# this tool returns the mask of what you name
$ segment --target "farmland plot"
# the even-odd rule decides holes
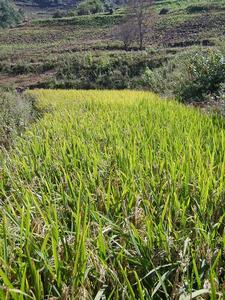
[[[49,112],[38,122],[30,127],[1,162],[0,195],[1,200],[0,281],[0,299],[176,299],[204,294],[212,299],[222,298],[225,284],[224,234],[225,214],[225,134],[224,123],[218,119],[172,101],[164,101],[154,94],[144,92],[122,91],[65,91],[38,90],[31,93],[38,97],[39,105],[49,108]]]

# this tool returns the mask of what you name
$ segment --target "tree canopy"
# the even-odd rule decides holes
[[[22,13],[12,4],[9,1],[5,0],[0,0],[0,28],[5,28],[17,25],[22,19]]]
[[[77,10],[79,15],[85,15],[98,13],[103,11],[104,9],[103,2],[100,0],[85,0],[80,3]]]

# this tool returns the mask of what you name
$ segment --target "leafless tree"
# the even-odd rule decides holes
[[[136,29],[129,18],[124,18],[123,21],[123,23],[121,24],[115,29],[114,36],[123,42],[125,51],[128,51],[132,43],[133,42],[134,42],[136,35]]]
[[[154,24],[156,17],[153,7],[154,3],[154,0],[128,0],[127,8],[128,12],[127,12],[131,19],[133,19],[134,26],[136,26],[137,33],[138,37],[139,47],[141,51],[144,47],[144,39],[147,32],[149,32]]]
[[[118,36],[123,42],[126,50],[134,40],[138,42],[140,51],[144,48],[144,41],[146,33],[152,29],[156,19],[156,14],[155,14],[153,5],[155,0],[126,0],[126,7],[125,14],[123,22],[119,25]]]

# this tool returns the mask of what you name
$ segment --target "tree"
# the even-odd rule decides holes
[[[124,18],[123,22],[124,23],[118,26],[117,27],[115,31],[114,36],[123,42],[124,48],[124,50],[128,51],[132,43],[135,39],[136,34],[136,30],[131,21],[129,18]]]
[[[138,42],[140,51],[144,49],[144,40],[146,33],[150,31],[155,21],[156,17],[153,7],[154,3],[154,0],[127,0],[126,5],[125,16],[119,30],[120,34],[120,38],[124,43],[126,45],[134,40]]]
[[[95,14],[103,11],[104,9],[104,8],[103,4],[101,0],[85,0],[80,3],[77,9],[78,16],[79,15],[84,15]]]
[[[14,26],[18,24],[22,19],[22,13],[18,10],[15,7],[15,6],[10,3],[6,0],[0,0],[0,28],[4,28]]]

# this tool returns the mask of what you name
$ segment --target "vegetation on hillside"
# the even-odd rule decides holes
[[[167,69],[167,63],[171,60],[180,58],[182,53],[188,56],[193,54],[192,48],[199,46],[202,48],[215,50],[223,37],[223,25],[225,21],[225,7],[222,1],[202,3],[186,0],[181,2],[175,1],[169,3],[165,1],[156,1],[154,6],[157,17],[155,22],[150,26],[150,30],[144,31],[143,51],[137,51],[140,46],[139,39],[135,38],[125,52],[124,45],[117,33],[117,29],[123,24],[125,9],[114,10],[113,14],[105,13],[99,13],[92,15],[42,19],[36,19],[12,30],[5,30],[0,32],[0,85],[30,87],[50,87],[79,88],[84,87],[95,88],[148,88],[153,85],[147,82],[144,75],[146,67],[151,71],[165,64],[164,68]],[[168,10],[166,14],[160,14],[163,8]],[[90,64],[86,62],[88,57],[92,57]],[[131,26],[127,26],[129,33]],[[132,25],[137,24],[133,20]],[[95,66],[99,61],[99,67]],[[118,1],[117,5],[122,5]]]
[[[225,78],[225,52],[219,51],[214,50],[202,51],[193,51],[193,52],[180,55],[163,66],[152,71],[148,68],[146,69],[143,77],[144,81],[144,85],[148,86],[150,90],[166,95],[170,94],[176,98],[185,101],[201,101],[199,102],[208,101],[213,98],[219,100],[224,96]]]
[[[144,44],[146,35],[149,31],[153,29],[156,19],[156,15],[154,12],[154,0],[128,0],[126,2],[124,16],[121,22],[118,26],[117,38],[123,41],[125,50],[129,50],[131,44],[136,41],[139,45],[139,49],[142,50],[146,47]]]
[[[94,14],[98,13],[103,12],[104,8],[103,3],[101,0],[85,0],[80,3],[77,9],[78,16],[79,15],[85,15]]]
[[[22,12],[20,11],[13,5],[7,0],[0,0],[0,29],[17,25],[22,19]]]
[[[101,53],[98,57],[91,52],[81,55],[73,55],[63,58],[57,69],[58,69],[54,80],[37,85],[37,87],[50,88],[65,88],[88,89],[141,89],[153,91],[167,97],[172,97],[184,102],[208,102],[217,101],[222,112],[224,103],[225,73],[224,52],[215,49],[213,50],[200,49],[178,54],[172,59],[169,54],[160,55],[152,58],[154,52],[146,52],[141,54],[131,53],[116,54],[106,55]]]
[[[82,56],[72,56],[63,60],[59,66],[55,82],[50,82],[48,87],[53,87],[87,89],[114,89],[137,88],[144,88],[142,79],[142,75],[146,68],[153,68],[161,66],[166,57],[156,59],[152,59],[150,53],[143,53],[141,56],[134,53],[126,53],[106,55],[102,54],[97,57],[90,52]]]

